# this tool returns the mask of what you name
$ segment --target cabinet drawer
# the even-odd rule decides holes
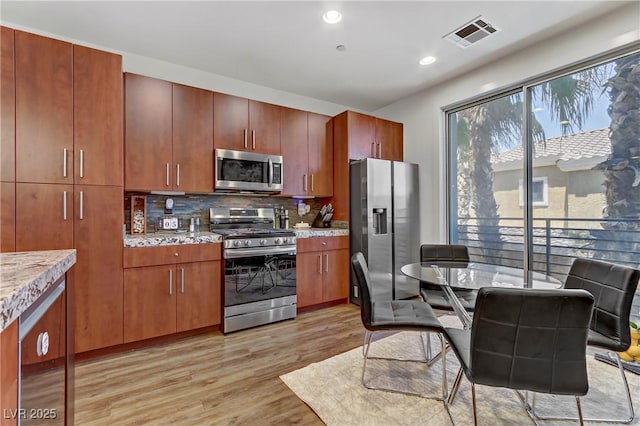
[[[123,264],[125,268],[139,267],[180,263],[216,260],[221,258],[221,243],[210,243],[208,244],[193,244],[147,247],[125,248]]]
[[[297,251],[302,253],[307,252],[343,249],[349,248],[349,236],[333,236],[329,237],[320,237],[302,238],[297,240]]]

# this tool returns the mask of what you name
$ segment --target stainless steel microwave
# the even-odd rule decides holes
[[[262,192],[276,193],[281,192],[283,180],[283,156],[221,149],[215,149],[215,190]]]

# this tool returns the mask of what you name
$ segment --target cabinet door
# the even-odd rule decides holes
[[[251,130],[249,140],[249,144],[252,151],[269,154],[277,155],[281,155],[281,106],[270,104],[252,100],[249,100],[249,126]]]
[[[124,269],[124,342],[126,343],[174,333],[176,329],[176,274],[175,265],[165,265],[159,266]]]
[[[348,111],[348,158],[352,159],[373,158],[377,157],[377,149],[375,143],[375,118],[364,114]]]
[[[386,120],[376,119],[376,141],[378,152],[378,158],[380,158],[395,161],[403,161],[403,127],[402,123],[398,123]]]
[[[171,189],[173,184],[172,163],[172,84],[169,82],[133,74],[125,73],[125,189],[130,190],[163,190]]]
[[[11,182],[0,182],[0,252],[15,252],[15,183]]]
[[[301,308],[318,304],[323,302],[323,264],[323,252],[310,252],[306,253],[298,253],[296,257],[296,279],[297,307]]]
[[[74,137],[74,157],[75,183],[82,184],[123,186],[123,96],[122,59],[119,55],[75,45],[73,61]]]
[[[173,84],[173,164],[175,177],[173,184],[175,190],[194,192],[212,192],[214,188],[213,179],[213,93],[209,91],[177,84]]]
[[[333,127],[330,121],[330,117],[313,113],[308,113],[308,131],[309,161],[309,190],[312,195],[327,197],[333,195]]]
[[[341,249],[323,252],[324,259],[324,276],[323,299],[325,302],[349,298],[349,249]]]
[[[249,143],[249,103],[248,99],[220,93],[214,93],[214,149],[247,150],[251,150]]]
[[[11,182],[15,181],[15,84],[14,61],[14,30],[6,27],[0,27],[0,121],[2,124],[0,130],[0,180],[6,182]]]
[[[182,264],[178,264],[176,269],[177,273],[177,332],[215,325],[220,323],[221,313],[220,261],[210,261]]]
[[[308,165],[309,154],[307,112],[290,108],[282,108],[282,132],[281,143],[284,166],[284,177],[282,193],[288,195],[307,195],[310,189]]]
[[[123,210],[115,207],[121,205],[123,196],[123,187],[75,185],[75,213],[74,223],[76,239],[77,261],[73,269],[74,278],[75,342],[76,353],[123,343],[122,325],[123,321],[123,248],[122,234]]]
[[[73,185],[16,183],[16,251],[69,249],[74,248],[73,227]]]
[[[72,44],[20,31],[15,31],[16,111],[16,182],[61,183],[73,183],[73,147]]]

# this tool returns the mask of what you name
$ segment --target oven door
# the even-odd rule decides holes
[[[224,294],[224,321],[223,332],[229,332],[295,317],[297,305],[296,290],[296,259],[295,248],[286,253],[264,254],[243,257],[229,258],[225,259]]]
[[[215,187],[216,190],[248,191],[269,192],[275,193],[281,191],[282,187],[282,156],[271,155],[230,150],[216,149],[216,167],[215,174],[216,178]]]

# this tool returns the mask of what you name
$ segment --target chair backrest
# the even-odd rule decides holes
[[[584,290],[503,288],[484,287],[480,289],[477,296],[471,332],[469,368],[468,374],[474,383],[554,394],[584,395],[589,390],[586,367],[586,343],[594,300],[592,295]]]
[[[575,258],[563,287],[570,289],[578,288],[587,290],[594,296],[595,302],[593,315],[590,327],[596,334],[590,336],[589,344],[616,351],[622,351],[628,348],[631,340],[630,336],[629,319],[634,296],[640,275],[640,271],[629,267],[592,259]]]
[[[364,256],[361,252],[357,252],[352,255],[351,260],[352,268],[354,272],[360,293],[361,318],[364,326],[367,328],[372,324],[372,309],[371,292],[368,267]]]
[[[439,244],[422,244],[420,250],[421,258],[421,262],[437,261],[454,262],[469,262],[470,259],[467,247],[463,245]]]

